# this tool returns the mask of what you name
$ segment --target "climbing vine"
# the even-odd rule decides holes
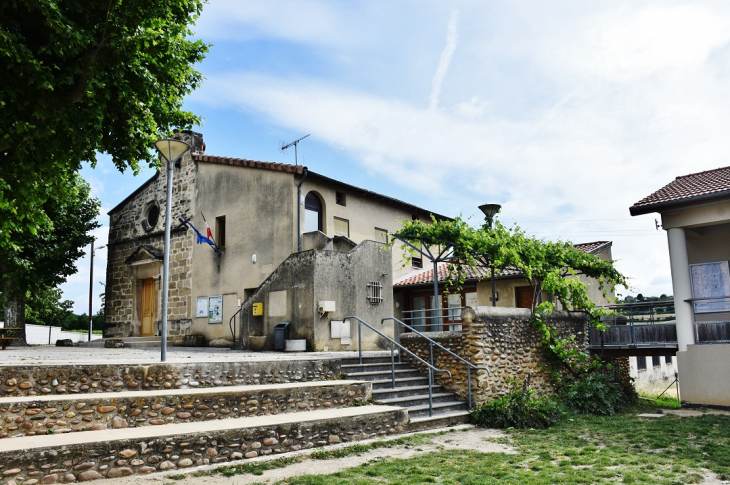
[[[415,246],[436,247],[451,247],[452,258],[448,267],[450,271],[445,282],[447,292],[459,291],[464,283],[468,268],[494,266],[496,274],[506,270],[518,270],[533,288],[533,324],[539,332],[550,361],[556,363],[556,376],[566,370],[574,376],[591,370],[599,365],[586,354],[578,350],[573,338],[560,338],[555,329],[549,325],[549,317],[556,305],[550,301],[543,301],[543,293],[552,297],[547,299],[557,301],[567,310],[585,312],[591,325],[605,329],[600,317],[609,313],[605,309],[597,307],[589,297],[587,284],[577,276],[582,275],[594,279],[605,297],[618,286],[627,287],[627,279],[615,267],[613,261],[601,259],[594,255],[576,249],[571,243],[562,241],[553,242],[528,236],[518,226],[506,227],[496,220],[493,227],[473,227],[459,216],[453,220],[433,220],[430,225],[417,221],[404,221],[401,229],[392,235],[390,245],[400,244],[409,253],[416,252],[403,241]]]

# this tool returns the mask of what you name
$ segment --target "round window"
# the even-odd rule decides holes
[[[142,224],[144,229],[147,231],[151,231],[157,225],[159,218],[160,211],[159,207],[155,201],[147,206],[145,213],[144,219]]]

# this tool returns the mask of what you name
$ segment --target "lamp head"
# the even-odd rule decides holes
[[[162,139],[155,142],[155,147],[165,160],[168,162],[174,163],[184,155],[191,147],[186,143],[182,141],[174,139]]]
[[[486,218],[490,220],[498,213],[501,208],[501,204],[484,204],[479,206],[479,208],[484,214]]]

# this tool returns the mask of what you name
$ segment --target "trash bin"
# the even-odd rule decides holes
[[[280,322],[275,325],[274,330],[274,350],[279,351],[285,351],[285,341],[289,339],[290,322]]]

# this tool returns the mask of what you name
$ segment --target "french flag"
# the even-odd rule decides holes
[[[197,244],[207,243],[214,248],[218,247],[217,246],[213,239],[211,233],[210,228],[207,228],[207,233],[208,237],[202,235],[200,231],[184,216],[180,217],[182,218],[186,224],[194,230],[197,235]],[[207,227],[207,222],[206,225]]]

